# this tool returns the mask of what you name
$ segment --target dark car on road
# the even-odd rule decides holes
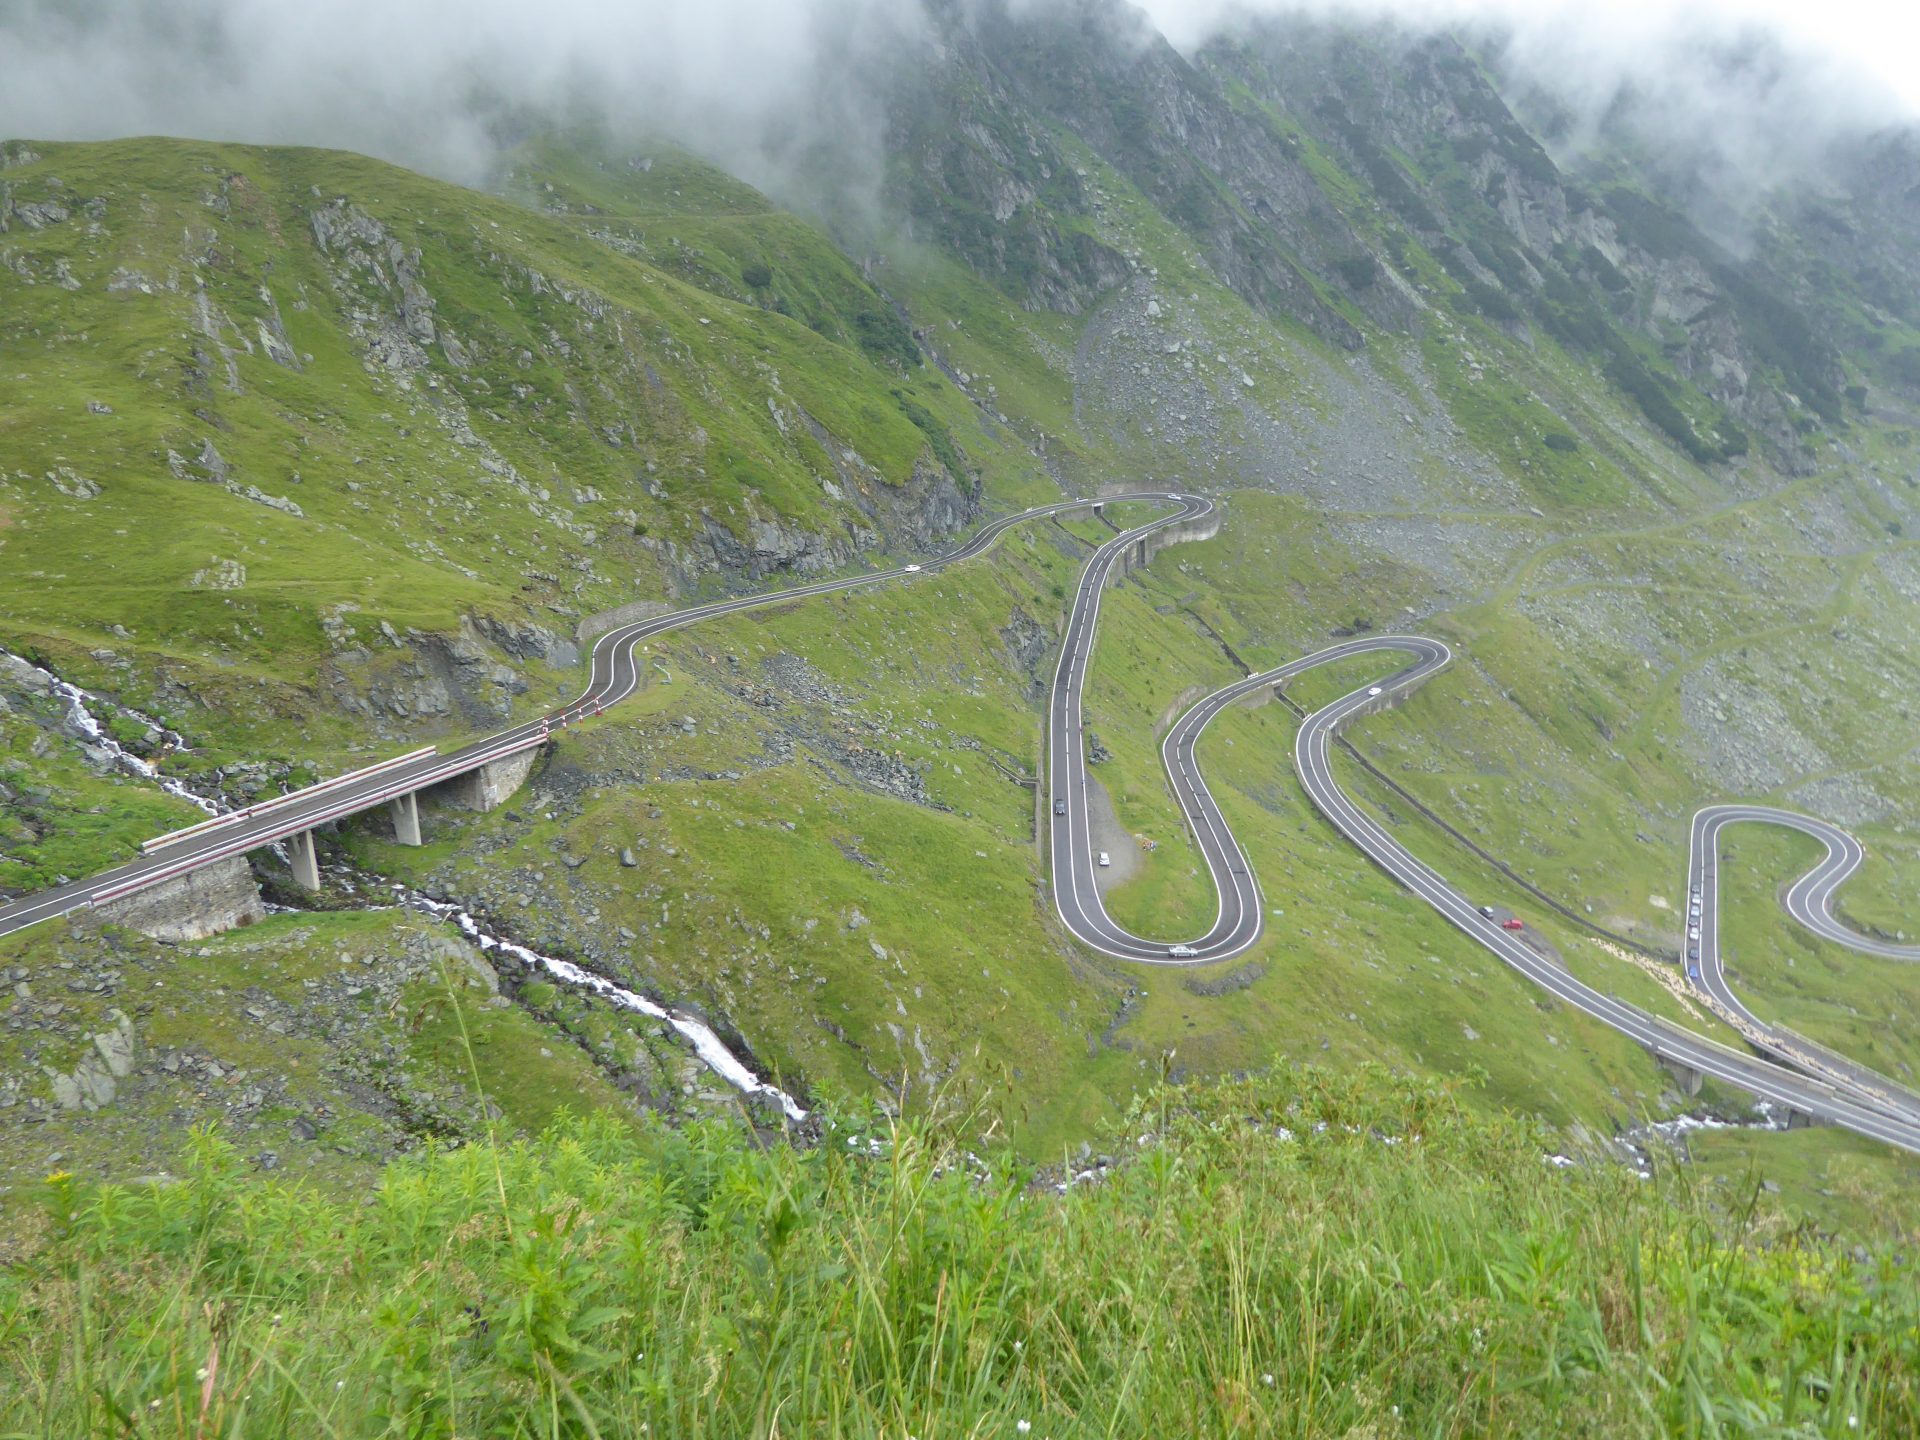
[[[1063,799],[1056,799],[1054,803],[1054,814],[1057,816],[1063,816],[1067,813],[1066,806],[1066,801]]]

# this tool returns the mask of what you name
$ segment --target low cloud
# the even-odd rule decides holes
[[[1410,32],[1453,31],[1489,58],[1508,97],[1563,163],[1624,146],[1654,170],[1703,228],[1735,251],[1749,244],[1755,210],[1774,186],[1820,179],[1830,170],[1834,143],[1913,122],[1920,116],[1920,8],[1888,6],[1878,0],[1826,0],[1816,9],[1799,0],[1699,0],[1682,7],[1665,0],[1356,0],[1140,0],[1174,45],[1189,52],[1238,27],[1296,17],[1319,21],[1392,21]]]
[[[617,131],[668,134],[763,186],[792,197],[791,177],[828,167],[841,177],[880,174],[885,97],[901,66],[924,62],[938,46],[928,11],[992,0],[699,0],[334,0],[311,6],[261,0],[22,0],[0,9],[0,50],[10,61],[0,96],[0,135],[50,139],[156,134],[352,148],[464,180],[480,179],[501,142],[529,122],[603,119]],[[1800,0],[1705,0],[1680,12],[1669,4],[1542,4],[1525,0],[1319,0],[1303,5],[1240,0],[1144,0],[1145,14],[1186,50],[1250,17],[1392,18],[1411,28],[1470,27],[1493,42],[1510,85],[1550,93],[1570,120],[1554,141],[1564,154],[1591,144],[1606,122],[1656,148],[1697,191],[1701,206],[1734,214],[1769,182],[1813,170],[1829,136],[1880,126],[1920,111],[1920,77],[1898,87],[1920,45],[1920,15],[1831,0],[1810,20]],[[1070,0],[1004,0],[1032,11]]]
[[[878,0],[549,0],[334,0],[308,6],[275,0],[32,0],[0,11],[0,51],[9,57],[7,84],[0,88],[0,134],[47,139],[95,139],[148,133],[355,149],[465,179],[481,174],[504,129],[527,117],[566,121],[602,117],[616,128],[679,135],[755,177],[807,145],[877,140],[873,74],[925,42],[925,19],[917,4]]]

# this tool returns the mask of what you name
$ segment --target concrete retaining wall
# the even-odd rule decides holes
[[[582,645],[601,635],[635,621],[653,618],[668,612],[672,607],[664,601],[637,601],[587,617],[577,624],[575,635],[577,642]]]
[[[431,787],[422,793],[431,800],[456,808],[485,812],[499,808],[526,782],[540,754],[539,748],[535,747],[488,763],[474,770]]]
[[[233,856],[96,908],[92,913],[101,921],[139,930],[157,940],[171,942],[196,941],[263,918],[267,913],[244,856]]]
[[[1382,694],[1371,698],[1342,717],[1335,730],[1335,734],[1342,734],[1349,725],[1361,719],[1394,708],[1411,695],[1436,671],[1414,679],[1394,682],[1381,682]]]
[[[1150,563],[1157,554],[1171,545],[1210,539],[1218,534],[1223,521],[1222,511],[1218,507],[1209,514],[1195,520],[1164,528],[1149,535],[1129,547],[1121,561],[1108,571],[1108,586],[1116,585],[1134,570]]]

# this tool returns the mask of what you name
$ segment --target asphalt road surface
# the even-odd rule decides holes
[[[1260,937],[1264,915],[1256,874],[1206,785],[1195,749],[1208,724],[1227,706],[1321,664],[1365,653],[1393,650],[1409,656],[1406,667],[1378,682],[1363,686],[1303,719],[1296,740],[1294,763],[1314,805],[1377,865],[1502,961],[1566,1003],[1634,1040],[1665,1060],[1725,1081],[1783,1108],[1823,1119],[1920,1153],[1920,1100],[1844,1073],[1809,1074],[1714,1042],[1591,988],[1480,913],[1476,905],[1392,838],[1341,789],[1329,764],[1331,741],[1347,723],[1410,692],[1450,663],[1452,653],[1441,641],[1415,636],[1377,635],[1349,641],[1227,686],[1199,701],[1176,720],[1161,746],[1168,783],[1215,884],[1218,905],[1214,923],[1198,936],[1171,941],[1134,935],[1111,918],[1101,901],[1088,810],[1083,692],[1107,577],[1142,533],[1130,530],[1101,546],[1089,561],[1073,600],[1049,702],[1049,818],[1054,900],[1063,923],[1084,945],[1138,963],[1185,966],[1218,962],[1242,953]],[[1807,916],[1825,916],[1825,899],[1858,860],[1809,876]]]
[[[595,714],[631,694],[639,684],[635,648],[650,637],[740,611],[930,574],[988,551],[1009,528],[1027,521],[1102,504],[1141,501],[1169,504],[1169,496],[1158,492],[1064,501],[992,520],[958,548],[913,567],[904,566],[694,607],[622,626],[597,639],[592,653],[590,679],[580,697],[568,705],[446,755],[427,755],[366,778],[279,805],[256,816],[243,811],[227,824],[99,874],[0,905],[0,936],[156,884],[219,860],[265,846],[314,826],[367,810],[390,799],[467,772],[488,761],[543,744],[551,733]],[[1211,502],[1195,497],[1179,503],[1178,512],[1148,529],[1212,511]]]
[[[1388,649],[1408,654],[1410,664],[1386,680],[1356,690],[1304,719],[1295,746],[1296,769],[1314,805],[1371,859],[1473,939],[1555,996],[1672,1061],[1724,1080],[1769,1101],[1920,1153],[1920,1103],[1902,1095],[1820,1078],[1716,1044],[1586,986],[1478,913],[1472,903],[1390,837],[1341,790],[1328,763],[1331,738],[1349,721],[1407,692],[1449,664],[1451,654],[1442,642],[1415,636],[1373,636],[1348,642],[1226,687],[1200,701],[1175,722],[1162,747],[1170,783],[1221,897],[1214,924],[1198,937],[1170,944],[1130,935],[1106,914],[1098,893],[1088,820],[1082,693],[1096,631],[1101,594],[1128,550],[1154,532],[1211,514],[1211,501],[1183,494],[1145,493],[1101,498],[1105,502],[1171,502],[1172,513],[1121,534],[1097,549],[1084,571],[1070,612],[1049,703],[1049,820],[1055,901],[1064,923],[1084,943],[1108,954],[1148,964],[1217,962],[1245,951],[1261,935],[1262,907],[1256,876],[1205,784],[1196,754],[1197,741],[1219,711],[1257,690],[1334,659]],[[0,906],[0,935],[122,894],[346,815],[533,746],[633,693],[640,681],[635,649],[646,639],[720,615],[929,574],[987,551],[1008,528],[1023,521],[1090,507],[1095,501],[1074,499],[992,521],[959,548],[924,563],[704,605],[624,625],[595,642],[588,686],[573,703],[445,756],[432,753],[238,819],[110,871]],[[1880,945],[1839,928],[1826,907],[1833,890],[1859,862],[1858,845],[1842,832],[1796,816],[1790,821],[1829,841],[1830,857],[1794,887],[1789,906],[1809,928],[1863,948]]]
[[[1691,828],[1685,928],[1681,944],[1689,984],[1700,991],[1757,1046],[1849,1086],[1896,1098],[1911,1106],[1920,1099],[1869,1068],[1781,1026],[1761,1020],[1741,1000],[1728,979],[1720,941],[1719,892],[1720,835],[1728,825],[1744,823],[1770,824],[1797,830],[1823,842],[1827,851],[1822,860],[1790,886],[1782,900],[1789,915],[1819,937],[1855,950],[1896,961],[1920,961],[1920,945],[1899,944],[1860,934],[1841,924],[1831,913],[1832,894],[1862,865],[1865,850],[1855,838],[1830,822],[1767,805],[1722,804],[1702,808],[1695,814]]]

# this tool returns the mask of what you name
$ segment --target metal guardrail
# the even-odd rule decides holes
[[[197,838],[259,816],[297,801],[308,799],[422,759],[437,753],[437,746],[430,745],[404,755],[391,758],[360,770],[327,779],[301,789],[254,804],[142,842],[140,849],[142,855],[150,855],[187,840]]]
[[[312,815],[305,815],[283,828],[246,836],[176,864],[146,873],[91,896],[87,903],[95,908],[226,858],[268,845],[275,841],[367,809],[447,779],[470,772],[498,759],[546,744],[551,732],[545,725],[540,730],[472,755],[458,757],[422,773],[408,776],[405,781],[353,798]]]

